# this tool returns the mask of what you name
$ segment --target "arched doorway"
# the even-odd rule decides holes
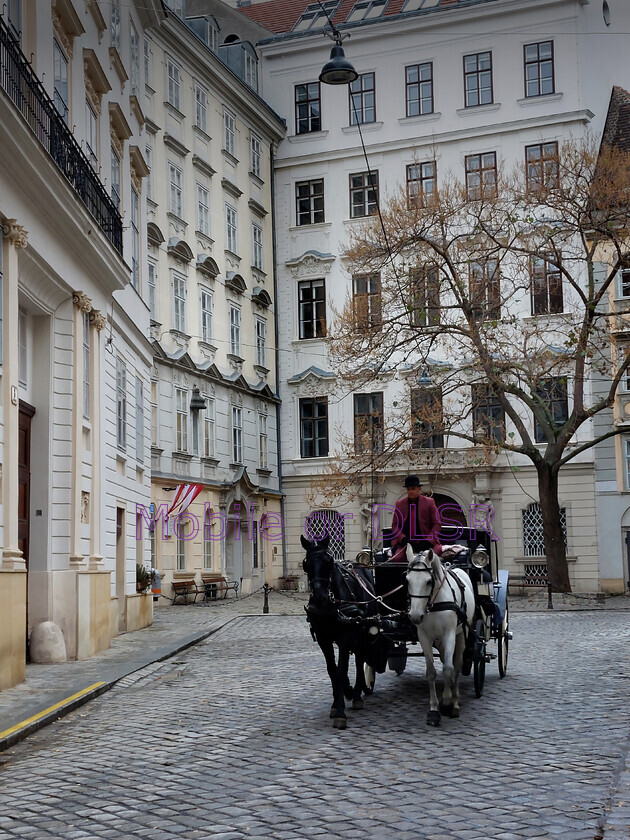
[[[439,511],[441,520],[445,526],[455,528],[460,526],[465,528],[469,526],[466,514],[459,503],[453,498],[445,494],[438,493],[434,493],[432,497]]]

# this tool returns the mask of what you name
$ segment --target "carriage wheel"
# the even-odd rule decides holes
[[[500,678],[504,678],[507,672],[508,652],[508,645],[509,641],[508,634],[509,628],[508,607],[506,602],[506,608],[504,617],[499,630],[498,643],[498,666]]]
[[[371,695],[374,689],[376,673],[374,669],[370,666],[366,664],[364,667],[364,675],[366,688],[364,693],[367,695]]]
[[[474,681],[475,695],[478,699],[483,695],[483,691],[485,679],[486,652],[485,631],[485,626],[483,620],[479,619],[475,625],[475,633],[476,635],[474,657]]]

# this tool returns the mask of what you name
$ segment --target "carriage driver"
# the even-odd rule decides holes
[[[407,562],[406,555],[406,545],[410,541],[415,553],[432,548],[437,554],[441,554],[443,548],[439,542],[439,531],[441,524],[437,508],[433,499],[424,495],[419,478],[415,475],[408,475],[405,479],[404,483],[407,493],[406,497],[400,499],[396,502],[391,529],[393,535],[391,545],[393,562]]]

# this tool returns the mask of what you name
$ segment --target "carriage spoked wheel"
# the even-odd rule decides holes
[[[367,695],[371,695],[374,689],[376,673],[374,669],[370,665],[364,664],[365,693]]]
[[[478,699],[483,695],[483,691],[485,679],[486,653],[485,626],[483,619],[478,619],[475,624],[475,631],[474,668],[474,683],[475,695]]]
[[[507,671],[509,636],[509,621],[508,606],[506,602],[504,618],[499,629],[499,634],[497,639],[498,647],[498,667],[500,678],[504,678]]]

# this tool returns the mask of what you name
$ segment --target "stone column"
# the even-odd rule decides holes
[[[26,571],[22,552],[18,546],[18,479],[19,404],[18,335],[18,250],[27,246],[27,231],[13,219],[7,219],[2,223],[4,264],[2,298],[3,328],[3,374],[2,379],[4,440],[2,474],[2,487],[4,542],[1,567],[7,570]]]
[[[83,312],[89,313],[92,308],[91,300],[82,292],[78,291],[73,294],[74,311],[73,316],[73,377],[72,426],[71,475],[71,513],[70,531],[71,537],[70,568],[84,566],[84,556],[81,549],[81,523],[82,501],[81,495],[83,456]]]
[[[90,322],[95,329],[91,358],[91,382],[92,386],[91,399],[92,433],[92,476],[91,499],[90,542],[90,552],[89,567],[96,570],[102,568],[103,558],[100,552],[101,548],[101,490],[103,478],[101,472],[101,442],[100,423],[101,383],[100,379],[101,365],[101,333],[106,324],[106,319],[98,310],[92,309],[90,316]]]

